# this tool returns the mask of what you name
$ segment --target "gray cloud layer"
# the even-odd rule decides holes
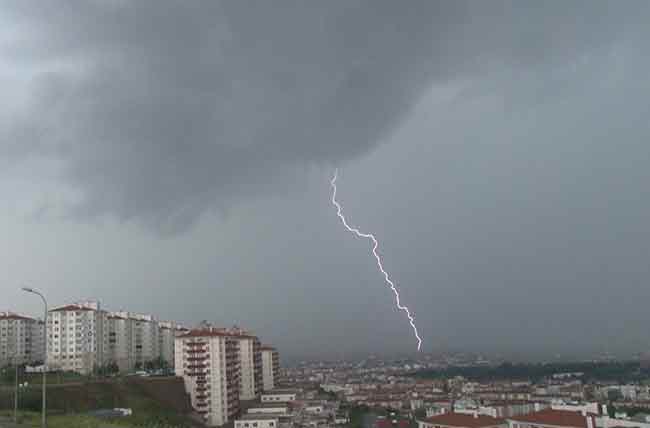
[[[32,71],[28,102],[18,113],[21,119],[4,130],[4,146],[14,146],[14,153],[54,157],[63,162],[66,178],[82,193],[77,212],[84,215],[113,214],[122,219],[134,219],[162,230],[176,230],[192,223],[206,208],[226,208],[235,198],[268,190],[268,183],[291,177],[292,166],[315,162],[337,163],[366,153],[394,128],[430,83],[488,71],[493,65],[538,66],[566,60],[608,43],[645,21],[634,7],[648,5],[626,3],[627,10],[605,2],[546,2],[542,4],[515,2],[434,2],[354,1],[308,2],[299,1],[255,2],[233,0],[201,5],[175,2],[17,2],[4,10],[17,29],[17,42],[3,48],[3,58]]]

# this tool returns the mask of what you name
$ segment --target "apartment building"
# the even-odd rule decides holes
[[[174,354],[175,362],[175,372],[177,376],[183,377],[186,391],[190,394],[192,407],[202,416],[206,424],[210,426],[220,426],[233,421],[240,411],[240,355],[239,350],[240,340],[225,330],[207,327],[190,331],[176,337]]]
[[[136,368],[144,368],[145,364],[159,359],[161,355],[160,346],[160,331],[158,321],[152,315],[136,314],[130,314],[132,331],[131,336],[131,344],[134,355],[134,363]]]
[[[173,368],[174,364],[174,356],[175,336],[189,331],[170,321],[159,322],[151,315],[134,314],[127,312],[120,311],[109,313],[108,318],[109,344],[109,361],[116,363],[121,372],[132,372],[138,367],[143,368],[147,363],[161,360]]]
[[[42,321],[10,312],[0,312],[0,367],[10,364],[17,364],[40,362],[44,361],[45,356],[44,325]]]
[[[174,348],[175,338],[179,331],[180,331],[178,327],[175,323],[168,321],[159,322],[159,342],[160,356],[163,362],[173,369],[174,366]]]
[[[119,312],[110,312],[107,318],[108,322],[108,334],[109,360],[117,365],[120,372],[125,373],[133,371],[135,367],[135,354],[133,346],[133,321],[128,312],[119,311]]]
[[[262,362],[261,347],[259,339],[255,336],[234,326],[229,332],[233,337],[239,341],[239,360],[241,376],[240,377],[240,400],[254,400],[262,393]]]
[[[74,371],[85,374],[90,372],[109,363],[108,330],[108,313],[100,309],[99,302],[84,302],[60,306],[49,311],[47,322],[47,364],[49,368]]]
[[[275,388],[279,374],[279,354],[276,349],[267,345],[265,345],[260,347],[262,363],[262,387],[263,391],[269,391]]]

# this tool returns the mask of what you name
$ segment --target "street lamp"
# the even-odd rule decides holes
[[[48,313],[48,309],[47,302],[44,296],[37,290],[32,288],[26,287],[22,287],[22,290],[26,292],[38,295],[42,299],[44,306],[44,331],[45,351],[45,355],[43,365],[42,393],[42,428],[47,428],[46,411],[46,391],[47,369],[47,354],[48,330],[47,325]]]
[[[18,401],[19,385],[19,381],[18,376],[19,378],[18,359],[18,354],[17,349],[14,353],[15,375],[15,380],[14,403],[14,423],[18,423]]]

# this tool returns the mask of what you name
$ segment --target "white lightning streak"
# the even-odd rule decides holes
[[[408,308],[408,307],[401,305],[399,292],[388,274],[384,268],[380,256],[377,251],[378,247],[378,242],[373,234],[363,233],[359,229],[349,226],[342,212],[342,207],[336,200],[336,196],[337,188],[336,183],[338,172],[337,168],[330,183],[332,188],[332,204],[336,207],[338,216],[347,230],[353,233],[358,237],[365,238],[371,240],[373,244],[372,252],[376,260],[377,265],[384,277],[386,282],[395,294],[396,304],[397,308],[405,312],[408,318],[415,336],[418,342],[417,347],[418,351],[420,350],[422,342],[417,329],[414,318]]]

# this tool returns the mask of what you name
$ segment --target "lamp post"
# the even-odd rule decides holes
[[[44,330],[45,352],[45,356],[43,364],[42,394],[42,428],[47,428],[46,409],[46,393],[47,371],[47,347],[48,337],[47,333],[48,331],[47,327],[48,309],[47,302],[44,296],[38,290],[31,288],[27,287],[23,287],[22,290],[26,292],[38,295],[42,299],[44,306]]]
[[[19,382],[18,378],[19,376],[18,363],[18,359],[17,350],[14,356],[15,370],[15,381],[14,404],[14,423],[18,423],[18,400],[19,386]]]

